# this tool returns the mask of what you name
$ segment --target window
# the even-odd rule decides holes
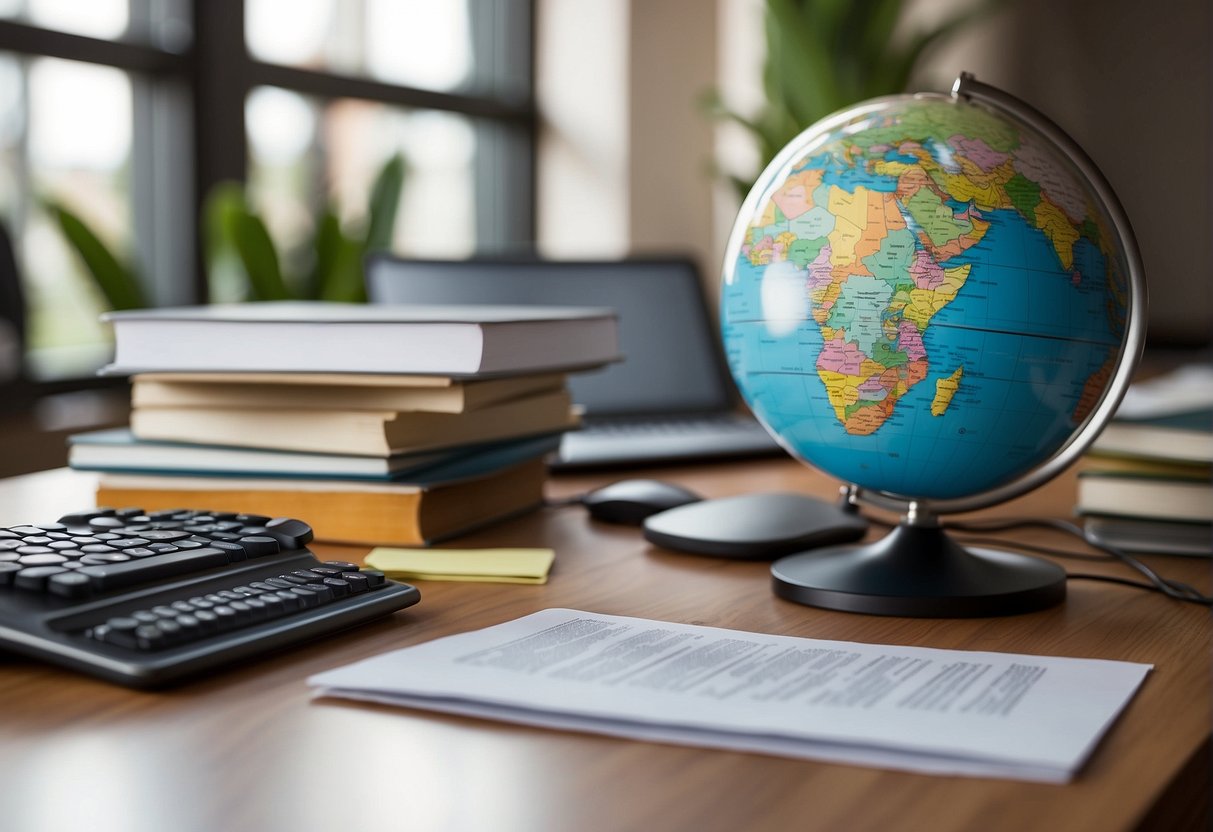
[[[405,186],[393,238],[393,249],[418,256],[449,257],[530,245],[534,239],[533,158],[535,123],[531,71],[531,0],[95,0],[0,0],[0,219],[14,236],[27,304],[26,373],[40,381],[89,376],[108,356],[107,330],[96,322],[105,302],[46,207],[58,202],[76,214],[112,249],[131,258],[152,303],[163,305],[238,298],[239,286],[207,280],[198,248],[199,209],[210,190],[223,181],[240,180],[287,257],[305,240],[320,209],[333,204],[347,220],[364,209],[371,180],[387,157],[400,152],[406,163]]]

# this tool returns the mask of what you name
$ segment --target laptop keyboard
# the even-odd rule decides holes
[[[612,418],[606,417],[586,418],[582,431],[595,434],[615,436],[658,436],[663,435],[680,436],[703,431],[749,434],[763,429],[752,421],[738,418],[732,415],[710,415],[706,416]]]
[[[148,512],[135,509],[93,509],[64,516],[58,522],[0,528],[0,647],[134,686],[154,686],[306,639],[315,638],[416,603],[420,595],[414,587],[387,580],[383,573],[341,561],[322,562],[304,547],[313,538],[310,526],[297,519],[190,510]]]

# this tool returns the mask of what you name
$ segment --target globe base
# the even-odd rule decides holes
[[[957,544],[939,526],[916,526],[905,522],[874,544],[833,546],[787,556],[771,565],[775,595],[790,601],[821,608],[878,615],[951,618],[1011,615],[1041,610],[1063,602],[1066,593],[1065,572],[1059,565],[1033,557],[986,549],[968,549]]]

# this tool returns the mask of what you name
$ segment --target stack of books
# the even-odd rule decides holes
[[[310,522],[319,540],[365,544],[415,545],[435,542],[542,505],[546,455],[557,448],[560,434],[579,424],[565,384],[566,373],[618,360],[617,322],[609,310],[521,307],[373,307],[333,304],[271,303],[112,313],[117,353],[107,372],[132,376],[132,415],[129,429],[73,436],[68,461],[73,468],[100,472],[98,505],[138,505],[150,511],[184,506],[268,516],[295,516]]]
[[[1213,556],[1213,410],[1200,401],[1178,402],[1151,402],[1148,407],[1122,409],[1096,440],[1079,476],[1078,513],[1085,516],[1086,529],[1098,540],[1131,552],[1201,556]],[[1177,377],[1191,382],[1191,372]],[[1128,397],[1125,404],[1136,403]]]

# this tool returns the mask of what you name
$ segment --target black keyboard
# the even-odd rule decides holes
[[[117,510],[98,508],[64,516],[57,522],[0,529],[0,647],[130,686],[154,687],[281,647],[321,636],[415,604],[420,598],[417,588],[385,579],[384,573],[344,562],[320,562],[305,546],[313,537],[311,527],[297,519],[190,510],[145,512],[135,508]]]

